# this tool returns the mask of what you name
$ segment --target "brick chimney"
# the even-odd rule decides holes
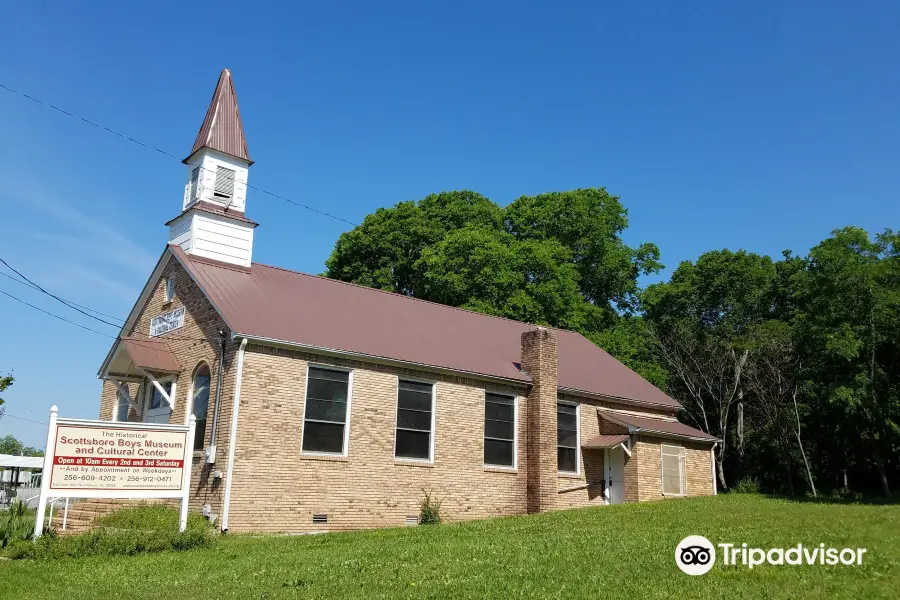
[[[557,341],[553,331],[541,327],[521,333],[521,368],[530,374],[532,381],[526,404],[527,420],[527,511],[533,514],[554,509],[557,495],[557,457],[556,446],[557,436],[556,425],[557,421],[556,410],[558,382]]]

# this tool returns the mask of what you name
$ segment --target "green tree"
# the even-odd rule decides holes
[[[430,195],[418,202],[410,201],[402,202],[390,208],[381,208],[366,217],[361,225],[341,235],[326,263],[326,276],[336,279],[425,299],[426,295],[421,287],[423,274],[421,260],[423,250],[441,241],[449,232],[468,227],[502,231],[502,209],[479,193],[463,190]]]
[[[423,290],[428,299],[449,305],[534,323],[570,327],[577,319],[579,304],[583,301],[579,293],[576,270],[570,261],[569,250],[554,240],[532,240],[518,241],[503,232],[469,227],[449,232],[443,240],[422,252]]]
[[[43,451],[37,449],[32,447],[26,446],[11,434],[0,439],[0,454],[4,454],[28,456],[43,456]]]
[[[795,275],[798,312],[796,320],[803,351],[808,356],[815,373],[810,385],[824,400],[822,408],[828,410],[834,421],[850,421],[841,425],[843,433],[864,441],[870,464],[874,464],[883,494],[891,494],[885,457],[895,458],[900,448],[900,300],[900,236],[889,229],[872,239],[864,229],[848,227],[838,230],[811,250],[805,269]]]
[[[773,456],[781,457],[789,493],[793,495],[794,450],[798,450],[812,495],[816,497],[816,489],[813,476],[804,446],[801,413],[806,416],[807,406],[802,404],[803,384],[802,361],[797,351],[791,326],[783,321],[771,320],[753,327],[749,337],[750,356],[745,377],[750,398],[749,404],[751,413],[755,418],[759,435]]]
[[[2,392],[9,388],[13,384],[14,380],[11,374],[4,377],[0,377],[0,392]],[[5,404],[5,400],[0,396],[0,417],[1,419],[5,411],[6,410],[1,407]]]
[[[509,231],[520,240],[555,240],[568,248],[579,275],[580,288],[585,300],[599,306],[615,305],[621,310],[634,310],[638,276],[657,272],[662,266],[659,260],[659,249],[655,244],[645,243],[636,248],[626,246],[621,236],[628,225],[627,211],[616,196],[612,196],[603,188],[593,188],[520,197],[505,208],[505,214]]]
[[[695,262],[683,261],[673,273],[669,281],[649,286],[641,296],[645,319],[652,328],[657,343],[658,355],[669,375],[668,389],[684,406],[683,418],[690,424],[722,439],[716,450],[716,465],[720,486],[726,490],[725,464],[732,441],[732,426],[737,424],[736,441],[739,455],[743,456],[744,442],[743,417],[746,367],[750,354],[748,335],[752,327],[772,317],[776,307],[778,269],[769,257],[743,251],[718,250],[705,253]]]
[[[586,335],[591,341],[611,354],[624,364],[664,391],[668,389],[669,372],[658,358],[657,350],[651,330],[644,319],[638,316],[630,316],[626,315],[616,320],[612,326],[599,331],[590,331]]]

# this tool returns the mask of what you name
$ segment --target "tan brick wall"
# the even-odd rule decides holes
[[[661,438],[645,436],[639,436],[633,455],[638,454],[638,495],[640,501],[653,500],[665,498],[662,493],[661,444],[676,446],[685,448],[685,495],[690,496],[709,495],[713,494],[709,444],[699,444],[683,440]]]
[[[149,322],[152,317],[172,310],[181,306],[185,306],[185,323],[183,327],[155,338],[165,340],[182,369],[176,379],[175,407],[170,417],[170,423],[187,423],[186,407],[195,370],[203,360],[209,365],[211,377],[209,410],[207,416],[205,439],[210,443],[219,363],[220,341],[218,330],[225,331],[227,338],[223,384],[217,436],[217,463],[208,466],[200,453],[195,453],[192,470],[192,487],[191,510],[199,510],[204,503],[212,504],[213,512],[221,514],[224,481],[215,480],[211,475],[216,469],[225,472],[226,467],[233,392],[236,346],[230,339],[230,333],[223,321],[174,256],[169,261],[160,279],[128,334],[140,338],[148,338]],[[116,389],[112,382],[104,380],[101,396],[99,419],[112,419],[113,408],[117,402]],[[165,302],[165,282],[168,277],[175,277],[175,299],[170,302]],[[140,417],[131,409],[128,419],[139,422]],[[139,384],[128,384],[133,398]],[[138,397],[143,409],[143,390]]]
[[[533,383],[529,388],[526,414],[527,442],[527,510],[532,513],[547,511],[555,507],[557,499],[557,407],[558,379],[557,342],[554,332],[545,328],[537,328],[524,332],[521,336],[521,368],[530,374]]]
[[[524,431],[527,399],[518,396],[518,469],[506,471],[483,466],[484,384],[471,380],[250,344],[245,355],[235,467],[229,522],[232,531],[268,531],[277,532],[351,529],[402,525],[407,516],[418,515],[424,487],[441,500],[444,520],[451,521],[524,513],[526,485]],[[309,362],[353,368],[348,457],[321,458],[301,455],[301,445],[307,366]],[[435,458],[432,465],[394,459],[394,447],[398,377],[407,376],[436,382],[436,427]],[[327,525],[312,525],[312,514],[329,514]]]
[[[691,496],[712,495],[714,492],[713,488],[712,461],[709,445],[699,445],[686,444],[685,468],[686,472],[686,495]]]

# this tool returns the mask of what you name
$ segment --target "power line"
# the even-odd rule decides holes
[[[116,337],[90,328],[50,312],[32,304],[2,290],[0,290],[0,293],[12,299],[47,315],[90,332],[112,339],[117,339]]]
[[[41,308],[4,291],[0,289],[1,294],[27,306],[44,314],[69,324],[113,340],[118,340],[119,336],[114,336],[88,327]],[[175,340],[184,341],[200,341],[212,344],[214,341],[203,338],[167,338],[160,338],[161,341],[171,341]],[[132,343],[140,347],[156,350],[157,348],[142,344],[138,340]]]
[[[43,422],[21,417],[7,413],[3,413],[2,416],[29,422],[41,425],[45,425],[49,422],[45,421]]]
[[[178,156],[150,144],[141,141],[132,137],[90,120],[84,117],[61,108],[53,104],[12,88],[0,83],[1,88],[41,105],[48,107],[64,115],[74,118],[94,127],[158,153],[181,162]],[[245,184],[247,188],[252,189],[310,211],[353,226],[358,226],[359,224],[349,220],[312,207],[256,186]],[[197,167],[209,172],[214,172],[202,167]]]
[[[19,271],[14,268],[4,259],[0,257],[0,262],[20,276],[23,280],[17,279],[7,274],[0,272],[0,274],[16,282],[41,292],[61,302],[65,305],[71,308],[78,306],[88,311],[98,313],[121,322],[122,324],[111,323],[88,314],[81,310],[75,309],[80,313],[97,320],[103,323],[121,329],[131,325],[135,327],[134,333],[145,336],[152,337],[148,334],[138,330],[135,323],[130,323],[126,320],[111,316],[100,312],[83,305],[78,305],[49,292],[32,281]],[[175,341],[199,341],[208,342],[208,338],[196,338],[172,336],[168,336],[164,339]]]
[[[107,314],[91,308],[66,299],[67,303],[109,318],[124,322],[125,322],[125,319]],[[0,276],[6,277],[12,281],[33,289],[39,290],[42,288],[12,276],[6,273],[0,272]]]
[[[96,320],[100,322],[120,329],[123,326],[105,320],[90,314],[56,295],[49,292],[32,281],[0,257],[0,262],[26,282],[30,284],[35,288],[45,294],[58,301],[64,305],[88,317]]]

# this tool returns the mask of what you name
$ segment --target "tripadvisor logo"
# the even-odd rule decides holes
[[[688,575],[702,575],[711,570],[716,561],[716,546],[721,551],[722,563],[727,566],[743,565],[750,569],[763,564],[779,566],[784,565],[809,565],[834,566],[839,564],[847,566],[860,566],[867,548],[826,548],[824,543],[809,548],[800,543],[788,549],[780,548],[763,549],[750,547],[745,543],[738,545],[730,543],[721,543],[714,546],[708,539],[702,536],[692,535],[683,539],[675,549],[675,560],[678,567]]]
[[[705,537],[696,535],[692,535],[683,539],[676,548],[675,553],[675,557],[676,563],[681,570],[689,575],[702,575],[706,573],[714,566],[716,559],[715,549],[712,543]]]

